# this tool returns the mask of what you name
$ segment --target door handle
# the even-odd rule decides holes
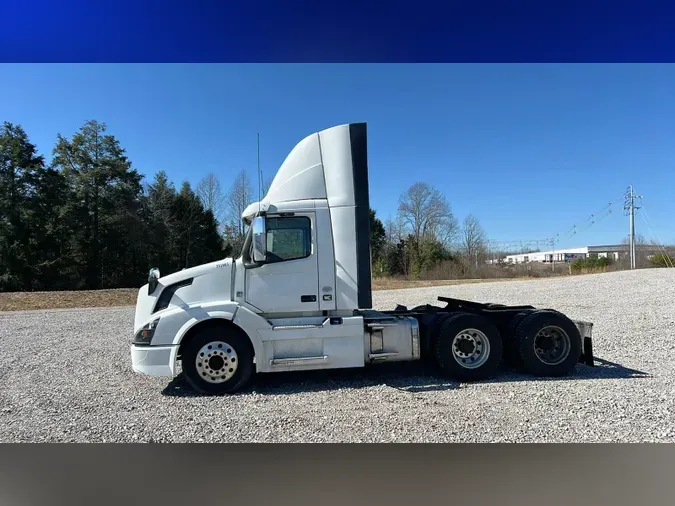
[[[301,298],[301,302],[316,302],[317,298],[316,295],[302,295]]]

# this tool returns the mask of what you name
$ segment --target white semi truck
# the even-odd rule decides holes
[[[176,376],[178,361],[188,382],[199,392],[215,394],[233,393],[248,383],[254,373],[340,368],[359,368],[377,362],[427,360],[458,381],[477,381],[494,375],[504,355],[533,375],[556,376],[570,373],[580,361],[593,366],[591,323],[571,320],[556,310],[473,302],[439,297],[445,306],[398,307],[389,311],[372,310],[367,133],[365,122],[336,126],[311,135],[299,142],[284,160],[263,200],[249,206],[241,216],[249,229],[240,258],[215,261],[160,277],[158,269],[151,269],[147,284],[140,289],[137,299],[131,357],[135,372],[156,376]]]

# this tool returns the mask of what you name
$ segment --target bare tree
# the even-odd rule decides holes
[[[223,214],[225,210],[225,201],[218,178],[214,173],[210,173],[200,181],[196,189],[196,193],[205,209],[211,210],[218,223],[221,224],[223,220]]]
[[[423,239],[430,238],[435,239],[445,244],[449,244],[456,237],[458,228],[457,222],[445,197],[440,191],[423,182],[416,182],[400,198],[398,211],[399,217],[419,245]]]
[[[390,217],[386,220],[385,225],[385,236],[387,241],[395,244],[399,242],[404,239],[405,235],[405,226],[400,216],[395,220]]]
[[[487,241],[485,232],[480,224],[479,220],[474,215],[470,214],[464,219],[461,237],[461,246],[464,254],[469,262],[474,263],[477,269],[479,261],[483,260],[485,256],[487,247]]]
[[[227,199],[227,217],[230,222],[238,224],[239,233],[243,235],[244,231],[244,227],[241,220],[241,216],[245,209],[253,201],[253,189],[246,172],[242,169],[235,179],[229,192]]]
[[[245,237],[246,229],[241,217],[247,206],[252,202],[254,197],[252,185],[245,171],[242,169],[235,179],[227,196],[225,214],[226,220],[223,224],[223,233],[225,237],[226,245],[232,256],[236,256],[240,253]]]

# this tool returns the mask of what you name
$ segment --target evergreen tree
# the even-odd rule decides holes
[[[153,183],[149,184],[143,200],[143,217],[146,229],[145,240],[148,267],[157,267],[162,272],[171,272],[183,268],[172,257],[175,241],[175,219],[174,215],[177,192],[164,171],[160,171],[155,176]]]
[[[30,220],[33,214],[31,208],[36,191],[35,185],[38,181],[38,176],[44,169],[44,158],[38,155],[36,147],[31,143],[22,127],[5,121],[0,129],[0,291],[31,290],[34,275],[32,263],[35,253],[32,245],[36,231]]]
[[[370,208],[370,237],[372,261],[375,262],[379,259],[386,241],[386,234],[384,226],[379,218],[377,218],[374,210]]]
[[[67,290],[74,284],[73,273],[69,271],[69,258],[64,250],[65,244],[64,238],[70,233],[70,228],[63,218],[64,203],[68,195],[65,178],[59,171],[49,167],[40,167],[32,174],[31,183],[34,190],[30,204],[27,209],[32,230],[30,247],[33,270],[32,288],[36,290]]]
[[[104,286],[120,286],[135,279],[133,272],[140,264],[138,240],[140,236],[139,203],[142,176],[133,168],[118,140],[107,132],[106,124],[88,120],[70,140],[59,135],[53,154],[54,167],[60,169],[67,181],[70,195],[63,214],[71,228],[68,252],[72,256],[74,269],[83,274],[80,286],[95,290]]]
[[[187,182],[184,182],[174,201],[173,211],[176,242],[172,252],[172,257],[176,265],[185,268],[216,260],[223,257],[222,239],[218,231],[218,224],[210,210],[205,210],[199,198]]]

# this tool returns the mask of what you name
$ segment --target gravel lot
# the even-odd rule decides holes
[[[509,304],[527,304],[558,309],[572,317],[594,322],[594,351],[603,362],[593,369],[580,364],[572,377],[548,381],[506,371],[491,382],[463,385],[434,376],[414,364],[350,371],[283,373],[258,377],[248,391],[229,397],[200,397],[192,393],[181,378],[151,378],[132,373],[128,348],[133,319],[133,308],[62,310],[0,313],[0,442],[46,441],[231,442],[638,442],[675,442],[675,270],[657,269],[577,277],[381,291],[374,294],[376,308],[391,309],[397,304],[416,305],[435,301],[438,295]]]

